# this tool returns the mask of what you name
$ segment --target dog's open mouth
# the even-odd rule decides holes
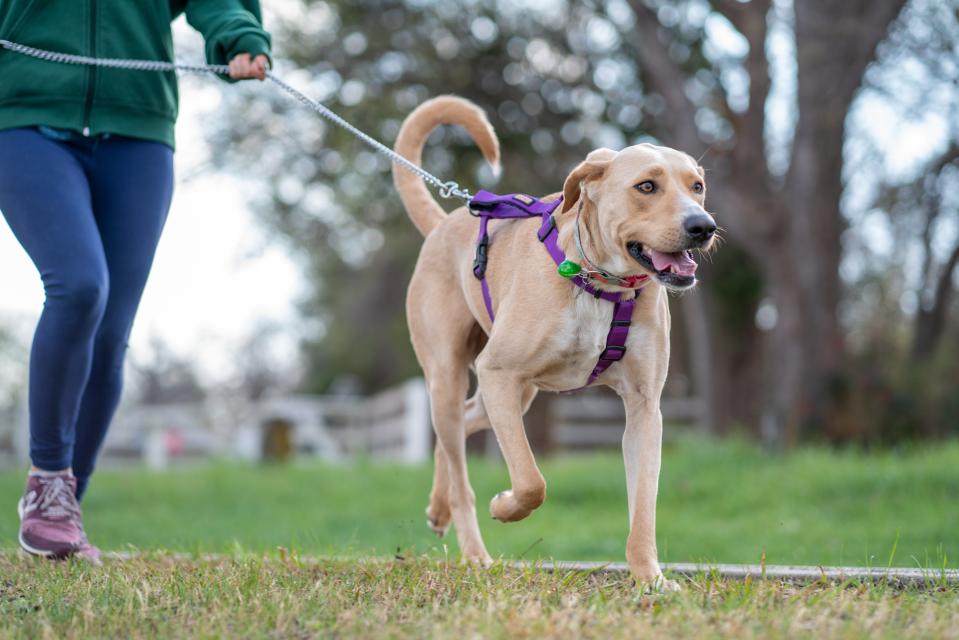
[[[689,250],[669,253],[661,252],[644,246],[638,242],[628,242],[626,251],[642,266],[656,274],[657,279],[667,286],[678,288],[687,288],[696,282],[695,273],[698,266]]]

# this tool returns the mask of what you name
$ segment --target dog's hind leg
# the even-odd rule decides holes
[[[450,486],[448,460],[442,446],[438,440],[434,452],[434,473],[429,505],[426,510],[428,525],[438,536],[443,537],[447,533],[452,516],[450,506]],[[464,437],[483,430],[491,428],[487,414],[481,398],[478,393],[466,400],[464,416],[465,420]]]
[[[428,518],[428,526],[441,537],[446,535],[451,519],[449,492],[449,484],[448,462],[441,446],[437,441],[434,453],[434,476],[429,505],[426,510]],[[465,410],[465,433],[466,437],[478,432],[492,428],[481,396],[478,392],[466,401]],[[538,392],[535,387],[529,386],[524,392],[523,399],[524,415]]]
[[[407,313],[414,349],[425,374],[430,400],[432,419],[437,439],[434,485],[427,513],[431,528],[438,533],[444,532],[451,520],[455,527],[461,552],[466,560],[485,564],[491,561],[481,537],[475,510],[475,496],[469,482],[466,459],[465,402],[469,384],[469,367],[472,357],[468,343],[475,324],[464,301],[455,289],[456,283],[437,278],[436,271],[421,270],[419,264],[410,285],[407,303]],[[435,313],[435,300],[444,300],[444,314]]]
[[[537,466],[524,429],[523,416],[536,393],[532,385],[522,383],[501,370],[489,370],[480,365],[478,369],[479,385],[485,407],[508,468],[512,485],[511,489],[500,493],[493,498],[490,504],[490,513],[494,518],[504,522],[520,521],[542,504],[545,499],[546,483]]]
[[[466,436],[491,428],[491,425],[480,395],[478,391],[466,401],[465,412],[465,428]]]
[[[475,433],[492,428],[481,394],[477,391],[466,403],[465,419],[466,423],[466,433],[467,437]],[[524,389],[523,394],[522,406],[523,416],[527,412],[538,392],[536,388],[531,385]]]
[[[491,559],[482,540],[475,510],[475,495],[469,482],[466,458],[464,414],[464,400],[468,384],[467,367],[457,370],[453,368],[428,372],[428,378],[434,427],[438,438],[436,460],[439,465],[446,461],[446,478],[438,467],[435,473],[433,494],[428,512],[431,518],[442,517],[444,480],[448,480],[448,507],[456,532],[461,552],[466,560],[483,564],[491,563]],[[441,520],[436,519],[437,525],[442,525]]]
[[[426,509],[427,524],[434,533],[441,537],[445,536],[448,531],[452,516],[450,505],[449,463],[441,444],[437,440],[434,451],[434,466],[433,483],[430,495],[429,503]]]

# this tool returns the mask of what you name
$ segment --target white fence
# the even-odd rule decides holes
[[[432,448],[432,433],[428,398],[423,380],[416,377],[403,384],[370,397],[334,396],[307,398],[287,398],[274,400],[260,409],[261,423],[275,418],[288,419],[295,424],[302,424],[290,410],[298,405],[303,409],[299,415],[309,420],[312,415],[337,445],[342,456],[367,455],[371,457],[391,459],[411,463],[421,462],[429,458]]]
[[[153,467],[163,467],[176,458],[216,455],[258,459],[264,455],[268,428],[281,423],[288,428],[292,451],[332,460],[358,456],[416,464],[428,459],[431,452],[432,432],[427,394],[422,379],[413,379],[401,385],[372,396],[287,396],[271,397],[255,403],[223,399],[194,404],[129,407],[118,415],[105,447],[104,456],[141,456]]]
[[[563,451],[619,447],[621,443],[625,424],[625,411],[621,398],[607,392],[585,391],[574,395],[563,395],[554,399],[550,407],[551,434],[550,438],[553,448]],[[660,404],[664,422],[671,425],[682,424],[693,429],[704,430],[704,405],[698,397],[684,398],[663,398]]]
[[[415,464],[430,459],[433,440],[428,397],[423,379],[417,378],[372,396],[315,396],[295,395],[272,397],[253,403],[233,398],[216,398],[200,403],[152,405],[126,405],[120,409],[104,448],[105,459],[138,459],[160,469],[175,460],[215,456],[259,460],[267,449],[267,432],[277,424],[283,425],[291,452],[333,460],[359,456]],[[568,396],[551,396],[546,443],[548,450],[571,451],[620,447],[625,419],[622,401],[614,395],[592,390]],[[701,425],[704,408],[697,398],[664,398],[661,404],[665,422]],[[27,435],[26,414],[22,412],[12,439],[20,459],[26,459]],[[494,438],[488,437],[487,453],[498,454]]]

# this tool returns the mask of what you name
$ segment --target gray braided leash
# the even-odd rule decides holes
[[[455,181],[443,181],[395,152],[391,149],[351,124],[321,103],[312,99],[279,78],[268,70],[267,77],[283,91],[305,106],[313,110],[326,119],[345,130],[394,162],[418,176],[427,183],[437,188],[441,197],[446,198],[456,197],[468,202],[472,197],[468,190],[460,188]],[[41,60],[58,63],[123,69],[140,71],[163,72],[177,71],[202,74],[229,75],[228,65],[200,65],[144,60],[98,58],[47,51],[0,39],[0,47]]]

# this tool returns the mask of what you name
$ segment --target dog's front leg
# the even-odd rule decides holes
[[[523,416],[535,393],[535,388],[518,380],[510,373],[485,367],[480,361],[477,368],[479,388],[489,419],[507,465],[512,486],[510,490],[499,493],[490,502],[490,512],[492,517],[503,522],[511,522],[523,519],[544,502],[546,487],[545,481],[537,466],[524,429]]]
[[[657,394],[654,401],[638,392],[623,395],[626,411],[626,427],[623,439],[623,450],[627,482],[630,524],[630,531],[627,543],[626,556],[633,576],[639,585],[656,589],[678,589],[676,583],[664,579],[659,565],[656,544],[656,503],[661,462],[662,420]]]

